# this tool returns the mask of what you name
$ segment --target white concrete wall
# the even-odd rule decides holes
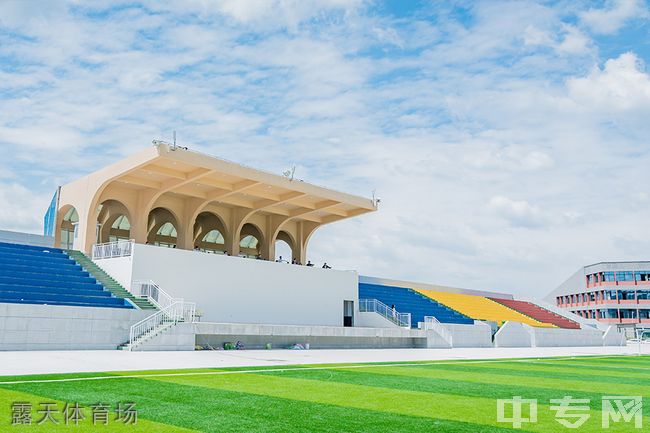
[[[567,347],[590,346],[603,346],[603,332],[596,329],[572,329],[550,328],[540,328],[523,325],[528,328],[531,334],[533,347]]]
[[[359,312],[355,320],[355,327],[383,328],[399,328],[399,326],[378,313],[372,312]]]
[[[627,344],[625,333],[619,330],[617,326],[609,326],[605,332],[603,336],[603,346],[626,346]]]
[[[448,329],[452,336],[452,343],[453,347],[492,347],[492,332],[490,326],[476,321],[474,325],[452,324],[443,324]]]
[[[130,326],[152,313],[146,311],[126,309],[64,306],[37,305],[0,303],[0,350],[67,350],[114,349],[128,340]]]
[[[428,331],[400,328],[371,328],[314,326],[277,325],[222,323],[195,323],[195,329],[197,345],[216,348],[221,347],[224,342],[231,342],[242,341],[247,348],[263,348],[267,343],[271,343],[274,348],[283,348],[296,343],[309,343],[311,348],[404,348],[427,347],[427,340],[432,334]]]
[[[0,242],[20,244],[37,246],[50,247],[54,247],[54,237],[48,237],[36,234],[8,231],[4,230],[0,230]]]
[[[358,313],[358,276],[356,272],[316,268],[175,249],[164,248],[148,245],[136,244],[134,248],[132,279],[137,280],[152,280],[171,295],[196,303],[204,322],[343,326],[343,300],[352,300]]]
[[[532,347],[532,336],[528,329],[524,327],[521,323],[509,321],[507,321],[496,333],[494,337],[494,347]]]
[[[131,290],[131,283],[133,280],[132,276],[133,268],[132,257],[122,257],[107,259],[96,260],[93,262],[119,283],[127,290]]]

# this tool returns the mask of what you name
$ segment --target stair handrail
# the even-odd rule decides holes
[[[359,299],[359,312],[373,312],[378,314],[401,327],[407,328],[411,328],[411,313],[400,313],[383,303],[377,299]]]
[[[446,342],[452,345],[453,335],[436,317],[432,316],[424,316],[424,330],[432,330],[439,334]]]
[[[159,309],[163,309],[175,302],[183,302],[183,298],[177,298],[173,297],[165,291],[157,284],[151,280],[134,280],[131,284],[131,293],[137,298],[143,298],[147,300]]]
[[[165,323],[175,324],[181,321],[183,311],[182,302],[175,302],[136,323],[130,327],[129,341],[128,347],[130,351],[136,346],[144,341],[142,337],[158,328]]]
[[[138,298],[145,299],[156,307],[159,310],[131,326],[130,331],[128,348],[130,352],[134,347],[143,342],[143,336],[155,330],[166,323],[174,325],[180,322],[193,323],[196,318],[196,303],[186,301],[182,298],[177,298],[173,297],[162,289],[158,284],[150,280],[134,280],[131,285],[131,293]]]
[[[94,244],[92,250],[92,260],[96,260],[121,257],[127,257],[133,255],[133,247],[136,241],[132,239],[130,240],[120,240],[112,242]]]

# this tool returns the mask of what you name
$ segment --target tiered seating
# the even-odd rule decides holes
[[[508,299],[490,298],[492,300],[532,318],[545,323],[550,323],[560,328],[575,329],[580,329],[580,325],[577,323],[566,318],[527,301],[521,301]]]
[[[507,321],[513,321],[522,323],[537,327],[555,327],[552,324],[539,321],[518,312],[501,304],[484,297],[464,294],[426,290],[416,290],[421,294],[459,312],[475,319],[496,322],[500,325]]]
[[[411,322],[413,327],[417,327],[418,322],[424,322],[424,316],[433,316],[439,321],[443,323],[466,324],[474,324],[473,320],[434,301],[417,293],[411,289],[398,287],[363,283],[359,283],[359,299],[377,299],[385,304],[389,306],[395,305],[396,310],[402,313],[411,313]]]
[[[19,303],[124,308],[133,308],[123,299],[114,297],[101,285],[60,249],[4,243],[0,243],[0,303]]]

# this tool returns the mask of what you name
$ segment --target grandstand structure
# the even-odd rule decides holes
[[[287,178],[159,142],[137,154],[58,188],[45,217],[44,236],[0,232],[0,350],[71,349],[180,350],[211,349],[239,341],[249,348],[286,347],[297,343],[314,348],[468,347],[600,346],[626,343],[616,328],[594,322],[552,305],[530,299],[514,299],[513,295],[362,276],[355,271],[305,266],[309,240],[320,226],[377,211],[376,201]],[[289,246],[294,264],[276,261],[276,245],[282,242]]]

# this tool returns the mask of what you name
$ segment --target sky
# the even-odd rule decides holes
[[[0,229],[42,233],[42,218],[56,187],[151,145],[151,139],[171,140],[174,129],[182,146],[280,174],[295,164],[297,179],[368,197],[375,191],[381,202],[379,212],[321,227],[311,240],[308,258],[367,275],[543,297],[581,266],[599,261],[650,260],[650,41],[649,4],[643,0],[501,1],[232,0],[43,2],[0,0]]]

